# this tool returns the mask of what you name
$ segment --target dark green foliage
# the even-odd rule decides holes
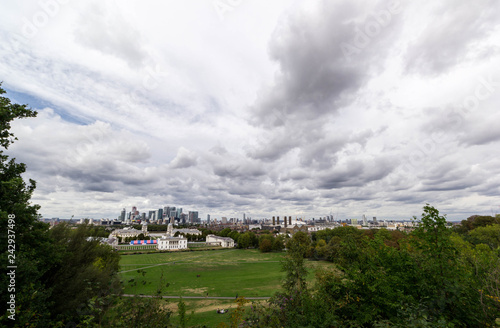
[[[120,288],[117,276],[119,257],[118,253],[113,251],[110,246],[101,244],[96,240],[87,241],[90,228],[85,225],[81,225],[76,229],[72,229],[64,223],[56,226],[50,230],[50,235],[59,249],[58,254],[61,259],[57,266],[52,267],[48,273],[47,285],[52,287],[52,294],[50,298],[53,304],[52,310],[63,318],[70,317],[73,321],[74,309],[83,309],[88,306],[87,302],[94,297],[102,298],[111,293],[118,293]]]
[[[5,271],[8,264],[9,255],[15,260],[14,264],[18,267],[16,271],[16,284],[15,289],[17,314],[15,323],[20,326],[29,322],[43,325],[49,322],[49,318],[47,299],[51,291],[45,289],[41,280],[47,270],[57,259],[51,256],[52,244],[47,234],[48,225],[42,223],[37,220],[39,206],[30,203],[31,196],[35,188],[35,182],[30,179],[28,185],[21,176],[27,170],[24,163],[15,163],[15,159],[11,159],[3,153],[16,138],[10,131],[12,121],[21,118],[35,117],[37,113],[29,109],[26,105],[12,104],[8,98],[0,96],[0,225],[1,261],[2,273],[0,279],[2,291],[0,298],[1,303],[5,305],[10,294],[7,293],[8,277]],[[7,245],[8,235],[8,230],[14,231],[9,234],[15,236],[15,252],[9,254]],[[4,325],[13,323],[6,318],[5,311],[1,320]],[[9,215],[15,216],[15,222],[9,226],[8,221]],[[0,86],[0,95],[6,93]]]
[[[417,229],[408,235],[397,231],[382,230],[365,232],[352,228],[340,228],[314,233],[312,245],[304,235],[294,236],[287,244],[289,252],[283,264],[286,275],[283,285],[284,292],[276,294],[265,307],[255,306],[247,318],[247,326],[266,327],[493,327],[500,316],[500,284],[498,279],[500,271],[500,250],[497,245],[498,227],[489,224],[476,227],[469,238],[476,240],[477,245],[471,244],[447,227],[446,218],[431,206],[426,204]],[[306,286],[304,279],[305,274],[304,257],[327,258],[336,264],[335,269],[316,272],[316,286]]]
[[[237,238],[238,248],[244,248],[242,249],[251,248],[249,247],[257,248],[259,244],[258,239],[254,232],[248,231],[238,236],[238,240]]]
[[[499,248],[500,244],[500,224],[493,225],[483,226],[477,228],[473,230],[468,233],[469,239],[470,242],[476,245],[480,244],[484,244],[488,245],[491,249],[495,249]]]
[[[184,328],[185,328],[187,323],[186,312],[186,305],[182,298],[181,297],[178,303],[178,308],[179,322],[181,327]]]
[[[263,251],[263,253],[272,251],[273,247],[273,243],[272,239],[269,239],[265,238],[267,239],[262,239],[259,244],[259,248],[262,253]]]
[[[2,251],[1,255],[2,273],[0,279],[3,291],[7,291],[7,276],[4,271],[7,266],[8,255],[7,240],[7,230],[15,231],[16,250],[15,248],[16,282],[15,290],[16,302],[16,321],[11,321],[3,312],[0,321],[1,326],[34,327],[61,327],[67,324],[85,326],[90,326],[99,319],[111,300],[110,292],[116,290],[117,284],[116,274],[118,267],[118,255],[108,246],[101,245],[96,241],[88,241],[86,237],[108,235],[103,231],[85,226],[73,231],[65,225],[57,226],[50,231],[48,225],[38,221],[39,206],[31,204],[30,200],[35,187],[35,182],[31,180],[28,185],[21,176],[26,170],[25,164],[18,163],[3,153],[16,138],[9,130],[13,119],[35,117],[36,113],[24,105],[12,104],[8,98],[0,96],[0,147],[0,187],[0,215]],[[0,301],[5,305],[10,293],[1,292]],[[15,224],[8,225],[8,216],[15,217]],[[4,90],[0,87],[0,94],[5,94]]]

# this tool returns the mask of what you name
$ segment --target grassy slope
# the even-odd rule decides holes
[[[243,296],[247,297],[256,296],[269,296],[280,287],[280,281],[283,275],[280,271],[280,260],[284,253],[273,253],[261,254],[256,250],[239,250],[230,249],[218,251],[165,253],[131,255],[123,256],[121,262],[122,278],[124,282],[134,278],[138,285],[134,287],[126,286],[125,293],[152,294],[156,291],[162,272],[165,280],[170,284],[163,294],[169,295],[192,296],[217,296]],[[147,272],[144,277],[135,270],[142,269]]]
[[[246,297],[259,296],[271,296],[281,288],[281,280],[284,276],[279,261],[286,253],[261,253],[257,250],[245,250],[228,249],[223,250],[196,252],[180,252],[126,255],[121,257],[121,275],[124,282],[134,278],[138,283],[134,288],[126,285],[125,294],[154,294],[157,288],[160,277],[163,272],[165,282],[171,284],[164,290],[163,295],[200,296],[206,296],[207,291],[209,296],[242,296]],[[193,300],[185,299],[189,319],[188,326],[204,324],[208,327],[216,327],[217,323],[224,322],[228,323],[229,315],[221,315],[216,313],[216,308],[236,308],[235,300]],[[307,262],[307,266],[311,269],[308,279],[311,284],[314,279],[314,269],[320,267],[332,268],[332,264],[325,262]],[[176,310],[177,300],[169,300],[168,303],[174,312],[173,320],[177,323]],[[143,269],[147,273],[143,276],[138,273],[136,269]]]

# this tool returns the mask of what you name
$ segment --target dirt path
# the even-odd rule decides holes
[[[210,296],[212,297],[196,296],[182,296],[183,299],[196,299],[217,300],[234,300],[237,298],[233,297],[216,297]],[[156,297],[152,295],[140,295],[124,294],[121,296],[126,297],[137,297],[135,296],[147,298]],[[270,298],[271,297],[245,297],[245,299],[250,300],[266,300]],[[179,299],[182,297],[180,296],[163,295],[162,298],[169,299]]]

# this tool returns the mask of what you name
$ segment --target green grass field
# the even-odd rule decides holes
[[[170,284],[164,291],[163,295],[188,296],[217,296],[235,297],[236,295],[248,297],[257,297],[270,296],[280,288],[280,284],[284,273],[280,271],[280,260],[284,253],[268,253],[262,254],[256,250],[245,250],[228,249],[223,250],[196,252],[183,252],[161,253],[130,255],[122,256],[121,263],[121,277],[125,284],[125,294],[141,294],[150,295],[154,294],[158,287],[163,272],[164,281]],[[133,278],[137,286],[130,286],[126,282]],[[147,273],[143,276],[137,272],[138,268],[143,270]]]
[[[125,286],[124,294],[135,294],[154,295],[157,289],[163,273],[164,282],[170,285],[163,289],[162,295],[177,296],[189,296],[208,297],[200,300],[185,299],[189,321],[187,326],[202,325],[209,327],[214,327],[223,322],[228,323],[230,314],[221,315],[216,313],[217,308],[236,308],[235,300],[223,300],[209,299],[213,297],[236,297],[236,295],[246,297],[270,297],[280,290],[285,273],[281,271],[280,261],[286,253],[261,253],[257,250],[221,249],[220,250],[160,253],[151,253],[128,255],[122,255],[120,262],[121,270],[120,274]],[[309,269],[308,283],[313,283],[315,268],[327,268],[334,269],[332,263],[317,261],[309,261],[305,263]],[[167,300],[168,307],[174,311],[172,321],[178,320],[176,315],[178,299]],[[126,283],[134,278],[135,286]],[[138,269],[143,270],[146,274],[138,273]]]

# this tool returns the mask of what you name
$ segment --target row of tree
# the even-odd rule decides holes
[[[296,233],[287,244],[288,253],[282,265],[286,275],[283,285],[283,292],[279,292],[264,306],[254,305],[241,325],[251,327],[495,327],[500,326],[500,249],[497,243],[492,243],[493,231],[498,231],[500,225],[493,223],[470,231],[464,236],[447,227],[445,217],[440,215],[438,210],[427,205],[424,210],[419,227],[409,234],[384,230],[364,232],[350,227],[344,227],[317,232],[311,240],[305,233]],[[331,269],[325,269],[315,272],[315,284],[306,284],[307,270],[306,261],[307,257],[327,259],[335,264]]]

